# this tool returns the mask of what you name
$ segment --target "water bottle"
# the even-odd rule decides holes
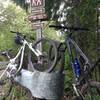
[[[79,78],[81,73],[80,65],[77,58],[75,58],[73,63],[74,67],[75,74],[77,78]]]

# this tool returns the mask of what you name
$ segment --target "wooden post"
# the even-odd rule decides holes
[[[32,30],[35,30],[36,32],[36,39],[42,38],[42,29],[43,25],[42,20],[43,20],[47,19],[47,15],[45,13],[45,0],[27,0],[29,3],[30,1],[29,5],[30,11],[28,12],[30,12],[28,17],[29,21],[31,21]],[[38,47],[39,50],[42,51],[42,46],[41,43]]]
[[[42,38],[42,28],[41,27],[37,29],[36,32],[36,36],[37,40],[40,38]],[[42,46],[41,42],[38,46],[37,44],[37,48],[42,52]],[[41,21],[40,20],[37,22],[41,24]]]

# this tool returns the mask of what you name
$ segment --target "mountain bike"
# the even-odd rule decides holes
[[[15,57],[11,58],[9,55],[9,52],[12,50],[7,50],[0,53],[1,55],[5,56],[9,59],[9,63],[8,64],[1,74],[0,77],[0,87],[5,90],[0,97],[6,98],[9,94],[12,88],[12,86],[13,80],[15,76],[20,75],[20,71],[23,69],[24,69],[23,63],[24,59],[26,52],[25,54],[25,50],[28,46],[29,54],[29,64],[32,70],[30,71],[39,70],[37,71],[42,71],[42,72],[44,71],[49,73],[52,72],[53,69],[56,63],[57,57],[57,49],[53,41],[49,39],[45,38],[38,39],[38,40],[33,43],[28,42],[25,35],[23,35],[19,32],[10,31],[13,33],[16,33],[16,35],[14,39],[16,44],[20,45],[20,50],[19,48],[18,52]],[[55,56],[54,60],[52,61],[49,60],[48,51],[51,46],[53,47],[54,56]],[[40,50],[37,48],[40,43],[42,46],[41,50]],[[27,69],[28,71],[28,68],[24,68]]]
[[[61,59],[61,64],[62,68],[58,71],[62,72],[64,68],[65,62],[65,50],[67,49],[68,54],[70,59],[70,65],[72,70],[73,76],[73,80],[72,84],[74,91],[76,95],[76,97],[74,94],[73,99],[76,100],[99,100],[100,98],[100,82],[98,81],[92,80],[91,77],[92,74],[91,74],[95,67],[97,67],[96,65],[98,65],[100,61],[100,60],[99,58],[97,62],[95,62],[97,63],[93,65],[87,57],[80,48],[77,44],[72,38],[72,34],[74,34],[70,31],[74,30],[72,31],[89,31],[89,29],[82,28],[78,27],[70,27],[58,25],[51,25],[48,27],[52,28],[50,27],[58,29],[63,30],[66,34],[64,42],[58,44],[57,47],[58,54],[57,61],[59,62]],[[53,49],[51,46],[49,53],[52,54],[53,50]],[[55,58],[51,55],[50,58],[52,60]],[[98,68],[99,67],[100,67],[99,65]]]

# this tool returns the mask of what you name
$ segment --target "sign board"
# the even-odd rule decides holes
[[[45,4],[44,0],[31,0],[31,5],[30,3],[31,11],[32,14],[36,13],[37,10],[37,15],[39,10],[40,12],[40,10],[44,12],[45,14]]]
[[[28,18],[30,21],[35,21],[40,20],[44,21],[43,20],[47,19],[47,15],[44,13],[42,14],[41,12],[41,14],[29,15]]]
[[[34,30],[42,28],[44,25],[44,23],[32,22],[34,23],[31,23],[32,30]]]
[[[34,7],[43,6],[45,6],[45,4],[44,0],[25,0],[25,3],[28,4],[29,4]]]
[[[45,8],[43,7],[39,7],[37,8],[31,8],[31,14],[34,14],[45,13]]]
[[[31,21],[42,20],[47,18],[46,14],[45,13],[45,0],[30,0],[30,3],[31,15],[29,15],[29,20]]]
[[[45,6],[45,4],[44,0],[31,0],[31,7],[34,7]]]

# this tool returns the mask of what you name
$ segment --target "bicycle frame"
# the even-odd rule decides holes
[[[61,53],[65,53],[65,51],[67,48],[70,61],[70,65],[72,66],[70,66],[72,70],[73,74],[74,81],[73,81],[72,85],[75,92],[77,96],[80,96],[81,94],[77,87],[77,86],[84,78],[88,83],[88,75],[87,77],[88,74],[87,69],[91,69],[92,67],[92,66],[88,58],[87,57],[80,48],[77,44],[71,37],[72,33],[70,33],[65,36],[65,41],[63,43],[59,44],[58,49],[58,51],[62,52]],[[77,76],[75,70],[76,72],[75,68],[74,63],[73,63],[75,58],[79,57],[78,56],[78,55],[84,57],[82,58],[86,61],[85,62],[83,69],[83,73],[78,77]],[[64,43],[65,47],[63,48],[64,50],[64,52],[62,51],[60,51],[60,46],[61,48]],[[73,54],[73,50],[72,47],[75,48],[75,49],[76,54],[74,58]],[[61,59],[64,57],[63,55]]]
[[[75,99],[75,100],[80,99],[85,100],[85,90],[88,86],[89,90],[89,92],[92,92],[91,91],[91,89],[90,89],[92,86],[96,88],[99,88],[99,84],[96,82],[92,80],[91,79],[90,77],[92,69],[96,67],[95,66],[94,64],[93,66],[87,57],[80,48],[77,44],[71,37],[72,33],[71,34],[72,29],[74,31],[84,30],[82,31],[90,31],[90,30],[86,28],[74,27],[66,26],[63,24],[59,25],[49,25],[49,27],[51,27],[62,30],[62,29],[64,30],[63,33],[66,33],[66,30],[70,32],[67,33],[70,33],[66,35],[64,43],[60,43],[57,48],[59,53],[59,58],[62,60],[65,60],[64,56],[65,54],[64,55],[66,48],[68,51],[68,52],[70,60],[70,65],[72,66],[70,66],[72,69],[74,80],[72,83],[73,88],[76,94]],[[63,62],[61,61],[63,68],[65,67],[63,66],[65,62],[63,61]],[[91,84],[94,82],[96,84]],[[89,94],[92,96],[91,93],[90,93]],[[75,52],[74,52],[73,51],[75,50]],[[74,54],[74,53],[75,53],[75,57]],[[83,68],[80,67],[82,66]],[[63,46],[64,44],[64,48]],[[61,47],[61,51],[60,49]],[[88,92],[87,90],[86,92]],[[80,62],[82,63],[79,63]],[[86,86],[87,84],[87,87]]]
[[[84,58],[86,62],[85,63],[86,66],[88,64],[91,68],[91,64],[89,60],[83,52],[79,47],[76,42],[72,39],[70,39],[72,38],[68,36],[65,40],[65,42],[67,46],[68,52],[70,59],[71,62],[73,62],[73,56],[70,44],[72,44],[76,50],[77,54],[78,52],[79,54],[80,55]],[[73,69],[73,68],[72,67],[72,69]]]
[[[5,73],[6,73],[9,68],[10,68],[10,72],[8,73],[9,75],[10,78],[11,71],[14,69],[12,68],[16,69],[16,73],[14,74],[17,74],[22,68],[22,66],[24,55],[26,44],[32,52],[38,57],[42,55],[42,51],[41,53],[38,49],[32,47],[32,43],[27,42],[25,39],[21,42],[23,42],[23,44],[20,48],[18,52],[14,58],[10,59],[10,57],[7,57],[11,60],[10,61],[3,73],[1,74],[0,79],[2,78]],[[18,58],[21,54],[20,60],[20,64],[18,68],[15,67],[17,66],[15,62],[17,60],[15,59],[19,59]]]
[[[88,66],[87,66],[88,64],[90,68],[92,66],[89,60],[79,47],[76,42],[72,39],[70,35],[68,34],[65,39],[65,44],[68,50],[69,57],[70,59],[70,63],[74,76],[75,82],[71,85],[73,85],[73,88],[77,96],[81,95],[80,94],[76,86],[77,86],[78,78],[77,79],[76,75],[73,63],[74,58],[73,57],[71,46],[71,43],[73,45],[77,53],[83,57],[85,61],[85,65],[83,70],[86,71],[86,70]],[[83,75],[83,77],[84,77],[84,76]]]
[[[17,57],[16,55],[15,59],[19,57],[20,53],[21,54],[21,58],[20,61],[21,61],[18,69],[17,72],[19,72],[22,67],[23,60],[25,48],[26,44],[32,52],[38,57],[42,55],[42,54],[38,49],[32,48],[32,43],[29,43],[25,40],[23,40],[23,44],[19,51]]]

